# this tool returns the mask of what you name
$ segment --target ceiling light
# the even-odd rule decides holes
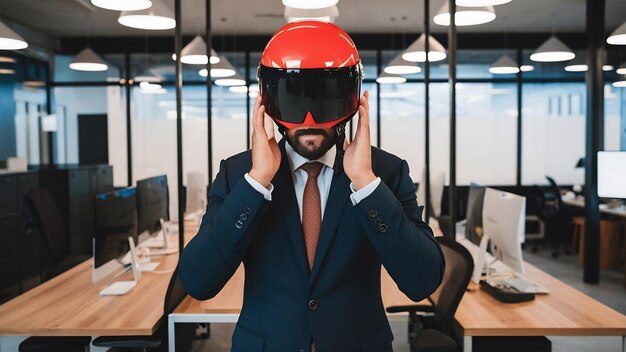
[[[493,74],[517,74],[520,70],[516,62],[515,62],[507,55],[503,55],[489,68],[489,72]]]
[[[152,83],[145,81],[139,83],[140,88],[145,89],[161,89],[162,87],[160,84]]]
[[[335,5],[324,8],[306,9],[296,8],[285,6],[284,11],[284,17],[289,23],[292,22],[304,20],[314,20],[328,22],[333,22],[339,15],[339,11],[336,5]]]
[[[91,2],[94,6],[99,7],[105,9],[119,11],[132,11],[143,10],[151,7],[153,3],[149,0],[91,0]]]
[[[138,82],[147,82],[151,83],[160,82],[163,80],[163,76],[155,74],[148,70],[144,70],[137,74],[134,78],[134,80]]]
[[[570,72],[585,72],[588,70],[588,66],[585,61],[584,57],[580,56],[578,57],[577,57],[565,66],[565,71]]]
[[[625,88],[626,86],[626,75],[624,76],[622,76],[620,81],[617,81],[612,84],[615,87],[621,88]]]
[[[0,74],[15,74],[15,71],[13,69],[1,68],[0,69]]]
[[[237,86],[233,86],[229,87],[229,91],[235,93],[247,93],[249,88],[244,85],[239,85]]]
[[[23,49],[28,47],[28,43],[18,34],[1,21],[0,22],[0,50],[16,50]]]
[[[404,59],[403,60],[402,53],[399,53],[384,69],[384,73],[395,74],[415,74],[421,72],[421,68],[415,63]]]
[[[172,11],[163,3],[159,0],[153,0],[151,8],[137,11],[124,11],[120,13],[118,20],[119,23],[125,26],[133,28],[149,30],[165,30],[175,28],[176,24]]]
[[[614,70],[614,66],[608,64],[604,64],[606,65],[603,65],[602,70],[606,72]]]
[[[530,60],[538,62],[551,62],[568,61],[573,59],[577,56],[566,45],[555,36],[553,35],[537,49],[536,49],[534,53],[530,55]]]
[[[380,84],[398,84],[406,82],[407,80],[404,76],[383,72],[376,78],[376,82]]]
[[[246,82],[244,78],[237,73],[233,76],[228,77],[224,78],[220,78],[215,80],[215,84],[221,86],[241,86],[245,87]]]
[[[525,72],[530,72],[535,70],[533,69],[535,69],[533,65],[521,65],[520,67],[520,71]]]
[[[625,63],[621,65],[616,71],[617,75],[618,74],[626,75],[626,63]]]
[[[300,9],[315,9],[326,8],[337,4],[339,0],[282,0],[283,5],[293,8]]]
[[[621,26],[616,29],[606,40],[608,44],[617,45],[626,45],[626,22],[624,22]]]
[[[220,56],[220,61],[216,64],[211,66],[211,78],[220,78],[233,76],[236,74],[236,70],[224,56]],[[206,68],[199,71],[200,76],[207,77],[207,72]]]
[[[143,94],[149,94],[160,95],[168,93],[166,92],[168,91],[164,88],[160,88],[156,89],[140,89],[140,92]]]
[[[69,65],[71,69],[79,71],[104,71],[108,70],[108,66],[94,51],[89,48],[86,48],[77,54]]]
[[[492,6],[470,7],[457,6],[456,11],[455,20],[456,26],[467,26],[484,24],[495,20],[496,16],[494,8]],[[450,18],[448,1],[445,1],[443,5],[434,17],[433,19],[434,23],[443,26],[450,26]]]
[[[3,63],[16,63],[17,61],[13,58],[12,57],[0,56],[0,62]]]
[[[493,6],[505,4],[510,2],[513,0],[456,0],[455,3],[459,6],[472,7],[489,6]]]
[[[402,55],[402,59],[413,62],[426,62],[425,45],[425,34],[423,34],[408,47]],[[429,48],[428,59],[430,62],[434,62],[444,60],[446,57],[446,53],[445,49],[441,43],[440,43],[431,35],[429,38]]]
[[[201,36],[197,35],[194,39],[183,48],[181,52],[181,62],[186,64],[207,65],[207,46],[205,42]],[[211,58],[210,60],[212,65],[217,64],[220,60],[216,53],[214,49],[211,49]],[[176,61],[176,54],[173,54],[172,58]]]

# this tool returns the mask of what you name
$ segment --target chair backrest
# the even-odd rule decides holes
[[[26,201],[28,208],[35,221],[40,227],[44,235],[50,258],[52,261],[56,261],[64,257],[68,252],[68,248],[66,227],[60,210],[52,195],[46,189],[40,188],[35,188],[27,194]]]
[[[562,206],[562,199],[561,195],[560,188],[556,182],[552,177],[546,176],[546,178],[549,182],[551,191],[554,193],[554,196],[557,201],[559,208]]]
[[[429,298],[434,307],[435,313],[434,319],[437,329],[445,333],[450,333],[454,316],[460,302],[468,286],[474,266],[473,260],[469,251],[459,243],[448,237],[436,237],[437,241],[440,243],[445,259],[446,265],[443,279],[441,285]]]
[[[178,264],[172,275],[166,292],[164,304],[164,311],[166,319],[169,314],[180,304],[187,294],[182,285],[178,272]]]

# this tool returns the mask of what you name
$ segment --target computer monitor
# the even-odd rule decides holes
[[[491,242],[491,250],[494,257],[502,262],[517,273],[524,274],[524,270],[521,245],[524,241],[525,231],[525,205],[526,201],[524,197],[511,193],[490,188],[486,188],[484,198],[482,219],[484,236],[488,238]]]
[[[161,221],[169,221],[169,199],[167,179],[166,174],[137,181],[137,194],[138,231],[140,243],[151,235],[157,235],[161,229]]]
[[[198,222],[199,214],[203,214],[207,199],[207,187],[202,172],[194,171],[187,174],[186,197],[186,213],[196,218],[196,222]]]
[[[430,214],[434,217],[439,217],[441,213],[441,205],[445,180],[445,172],[437,170],[430,170]],[[428,207],[426,203],[425,181],[426,177],[426,170],[424,167],[422,174],[422,182],[419,184],[416,195],[418,205],[422,205]],[[423,214],[425,220],[426,210]]]
[[[466,215],[465,234],[465,238],[479,247],[483,233],[482,224],[483,204],[486,187],[472,183],[469,190]]]
[[[597,165],[598,196],[605,198],[613,198],[626,199],[626,182],[624,181],[626,178],[626,152],[610,151],[603,151],[598,152]]]
[[[129,242],[129,237],[137,244],[137,200],[135,188],[127,188],[97,195],[95,201],[95,232],[93,240],[93,281],[96,282],[128,264],[130,247]]]

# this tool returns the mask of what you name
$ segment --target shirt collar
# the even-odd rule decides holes
[[[285,150],[289,160],[292,172],[294,172],[304,164],[311,161],[317,161],[322,163],[330,168],[333,168],[335,160],[336,154],[336,145],[332,146],[325,155],[316,160],[310,160],[304,157],[297,153],[287,141],[285,141]]]

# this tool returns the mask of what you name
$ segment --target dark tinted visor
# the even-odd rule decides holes
[[[360,65],[340,68],[308,69],[289,69],[271,68],[260,65],[258,71],[262,101],[268,115],[274,118],[291,123],[302,123],[309,110],[317,123],[331,122],[356,112],[358,108],[361,82],[361,74]]]

